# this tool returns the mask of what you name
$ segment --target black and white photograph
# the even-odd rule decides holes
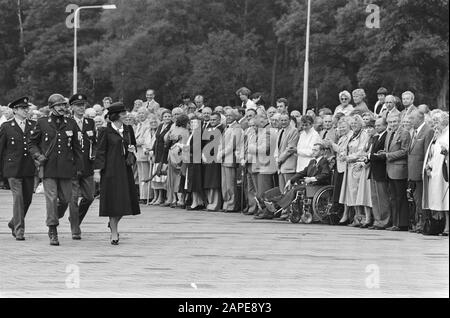
[[[203,316],[231,313],[281,314],[281,300],[352,298],[449,298],[449,0],[0,0],[0,299],[35,298],[111,298],[172,299],[166,313],[194,313]]]

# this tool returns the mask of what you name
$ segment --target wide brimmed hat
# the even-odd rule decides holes
[[[126,110],[124,104],[121,102],[117,102],[115,103],[114,103],[109,107],[107,109],[108,112],[107,113],[105,116],[105,118],[110,116],[111,114],[118,113],[126,112]]]

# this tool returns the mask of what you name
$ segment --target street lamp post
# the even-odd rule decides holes
[[[105,5],[83,6],[79,7],[75,10],[74,17],[74,63],[73,74],[73,94],[76,94],[78,89],[77,86],[77,33],[77,29],[79,26],[79,11],[82,9],[106,9],[104,10],[113,9],[117,9],[116,5],[112,4],[113,5]]]
[[[310,27],[310,16],[311,0],[308,0],[307,11],[307,17],[306,38],[305,56],[304,69],[304,75],[303,96],[303,116],[304,114],[305,116],[308,105],[308,91],[309,69],[309,49]]]

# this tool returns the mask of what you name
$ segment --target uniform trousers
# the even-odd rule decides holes
[[[64,217],[68,205],[69,207],[69,219],[71,226],[72,234],[80,235],[81,231],[79,226],[82,222],[87,213],[90,206],[94,200],[95,185],[94,183],[93,176],[89,176],[72,180],[72,194],[71,199],[69,204],[64,204],[59,201],[58,204],[58,217],[60,218]],[[81,196],[81,201],[78,200]]]
[[[49,226],[59,226],[58,200],[60,206],[66,206],[66,209],[70,201],[72,196],[72,179],[43,178],[43,183],[44,191],[46,202],[46,212],[47,210],[46,225]],[[74,227],[79,226],[79,222],[77,222],[80,216],[73,214],[71,220],[74,224],[73,228]],[[74,213],[74,210],[69,212]]]
[[[9,185],[13,196],[13,217],[9,223],[10,227],[14,228],[15,234],[23,234],[25,229],[25,217],[32,201],[33,192],[34,186],[34,177],[27,177],[23,178],[8,178]]]

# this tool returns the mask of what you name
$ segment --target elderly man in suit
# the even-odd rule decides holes
[[[299,131],[295,128],[291,127],[289,115],[287,113],[283,113],[280,117],[280,122],[281,128],[278,134],[277,144],[275,152],[275,159],[278,165],[278,175],[280,191],[283,191],[286,184],[288,180],[289,180],[295,175],[297,163],[297,153],[296,149],[299,137]]]
[[[393,115],[400,115],[400,111],[396,108],[396,97],[392,95],[388,95],[385,99],[385,105],[384,103],[385,108],[383,109],[379,115],[379,116],[385,118],[387,121],[387,117],[392,114]]]
[[[160,104],[158,103],[154,100],[155,96],[155,91],[152,89],[148,89],[146,92],[146,99],[147,99],[143,104],[142,106],[151,113],[152,113],[156,114],[157,112],[160,108]]]
[[[237,165],[241,162],[243,150],[243,132],[241,127],[237,122],[239,115],[237,111],[229,108],[226,112],[226,126],[218,153],[218,158],[222,165],[221,177],[222,179],[222,193],[223,203],[222,212],[237,212],[238,207],[236,203],[237,197],[237,186],[236,188],[237,180],[236,175],[237,169]]]
[[[7,177],[13,197],[13,217],[8,224],[13,236],[19,241],[25,240],[24,236],[25,226],[25,217],[32,200],[34,184],[35,165],[27,145],[27,141],[36,123],[27,119],[29,104],[29,100],[27,96],[11,102],[8,107],[14,111],[14,118],[1,125],[0,130],[0,179]]]
[[[387,119],[388,127],[389,131],[386,137],[385,148],[385,152],[380,152],[380,158],[386,158],[386,164],[389,187],[389,193],[392,206],[391,216],[393,226],[386,229],[393,231],[408,231],[409,220],[408,203],[406,194],[408,173],[408,161],[407,157],[411,139],[409,132],[400,127],[400,115],[390,114]]]
[[[257,194],[257,180],[256,157],[256,147],[251,147],[252,152],[249,149],[249,145],[256,144],[256,136],[258,128],[255,124],[256,111],[252,109],[248,109],[246,113],[247,115],[249,126],[244,132],[244,156],[241,163],[244,169],[246,169],[246,181],[247,203],[247,207],[243,213],[247,215],[252,215],[257,214],[258,210],[255,198]]]
[[[270,201],[276,206],[285,209],[289,206],[296,196],[298,190],[308,185],[325,185],[330,183],[331,176],[331,172],[328,161],[325,155],[325,146],[320,143],[315,143],[312,148],[313,158],[303,170],[295,174],[286,184],[283,190],[285,194],[283,195],[281,199]],[[273,217],[273,213],[269,212],[267,208],[263,205],[264,215],[261,219],[269,219]]]
[[[257,143],[249,145],[249,148],[256,147],[256,163],[258,175],[257,176],[257,198],[260,200],[265,192],[275,187],[275,178],[277,171],[277,165],[274,157],[277,141],[277,137],[278,135],[277,130],[271,127],[266,114],[261,113],[256,116],[255,121],[258,128],[257,137]],[[257,219],[269,219],[273,218],[273,213],[264,213],[254,217]]]
[[[401,113],[400,118],[400,120],[403,120],[403,118],[408,117],[413,111],[417,110],[417,107],[413,104],[414,102],[415,97],[413,93],[411,91],[407,91],[402,94],[402,103],[405,108]]]
[[[413,126],[411,143],[408,154],[408,178],[410,187],[413,191],[413,195],[415,203],[415,211],[410,211],[411,228],[410,231],[420,233],[422,232],[424,218],[422,214],[422,199],[423,187],[422,172],[424,159],[429,145],[433,139],[434,133],[433,129],[425,122],[425,114],[417,110],[410,112],[409,117]]]
[[[387,133],[387,121],[383,118],[378,118],[375,123],[376,134],[372,138],[371,142],[372,144],[368,158],[370,165],[369,167],[370,171],[369,178],[371,182],[372,211],[374,220],[373,225],[369,227],[369,229],[376,230],[383,230],[387,228],[392,220],[390,220],[391,214],[391,203],[388,199],[389,195],[388,186],[388,179],[386,167],[386,157],[378,155],[384,152]]]
[[[294,177],[296,171],[297,161],[297,151],[296,149],[299,137],[299,133],[298,130],[290,125],[290,118],[287,112],[280,115],[280,122],[281,128],[278,134],[277,145],[275,151],[275,157],[278,167],[278,178],[280,191],[283,192],[287,181]],[[283,212],[279,219],[286,220],[288,216],[288,212]]]

